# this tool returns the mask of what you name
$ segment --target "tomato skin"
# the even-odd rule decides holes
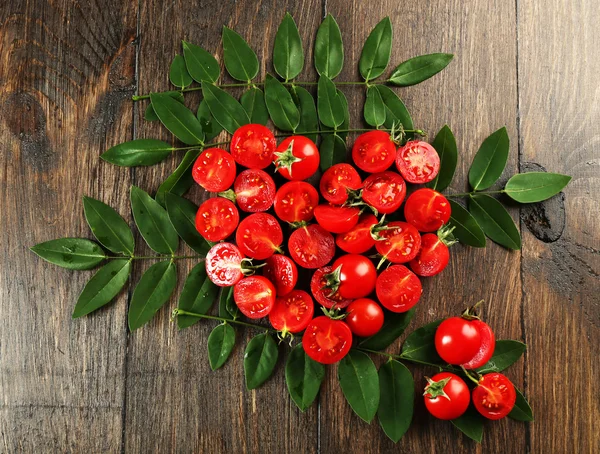
[[[407,263],[414,259],[417,255],[421,246],[421,236],[415,227],[408,223],[400,221],[395,221],[387,224],[387,227],[394,227],[390,230],[384,230],[378,233],[384,239],[376,242],[376,248],[379,253],[389,261],[393,263]]]
[[[330,203],[337,205],[341,205],[345,203],[348,197],[348,190],[359,190],[362,186],[362,181],[357,171],[349,164],[345,163],[341,163],[332,166],[323,173],[320,182],[320,191],[323,197]]]
[[[276,292],[274,286],[269,280],[262,276],[253,275],[241,279],[234,287],[234,300],[237,306],[244,315],[249,318],[254,319],[262,318],[270,313],[275,303]]]
[[[450,256],[448,247],[439,239],[436,234],[428,233],[421,236],[421,247],[417,256],[409,263],[410,267],[417,275],[425,277],[436,275],[442,271],[448,264]]]
[[[263,169],[271,165],[272,155],[276,148],[276,141],[272,132],[265,126],[258,124],[248,124],[237,129],[233,135],[230,144],[230,150],[231,154],[237,163],[245,167],[251,168]]]
[[[307,292],[300,290],[294,290],[285,296],[277,297],[275,304],[269,315],[269,320],[274,329],[284,332],[297,333],[305,329],[312,319],[314,312],[314,304],[312,299]]]
[[[333,263],[332,267],[334,272],[340,267],[339,281],[340,280],[338,292],[342,298],[353,299],[362,298],[372,293],[375,288],[377,277],[377,272],[371,260],[362,255],[354,254],[348,254],[340,257]]]
[[[195,162],[192,171],[192,176],[195,181],[206,190],[212,192],[219,192],[227,190],[233,184],[236,173],[236,166],[234,158],[225,150],[218,148],[208,148],[202,152]]]
[[[493,355],[495,348],[495,336],[490,326],[486,323],[480,320],[475,319],[470,322],[480,333],[481,344],[476,354],[467,362],[460,365],[466,369],[475,369],[481,367],[489,361]]]
[[[516,391],[514,385],[507,377],[500,373],[491,373],[483,375],[478,386],[473,390],[472,395],[473,402],[477,411],[485,417],[492,420],[497,420],[503,418],[509,414],[514,407],[516,400]]]
[[[371,175],[365,179],[362,194],[362,200],[376,209],[380,214],[389,214],[397,211],[400,207],[406,195],[406,185],[401,176],[394,172],[388,171]]]
[[[313,295],[317,302],[326,308],[330,309],[334,306],[339,309],[346,308],[353,300],[344,298],[337,292],[330,296],[330,289],[323,288],[327,283],[325,276],[333,271],[333,269],[330,265],[316,270],[311,279],[310,287]]]
[[[443,195],[438,192],[428,188],[423,188],[417,190],[408,197],[404,208],[404,212],[406,220],[417,228],[420,232],[432,232],[437,230],[449,221],[451,214],[451,208],[449,202]]]
[[[290,236],[288,242],[288,248],[291,258],[299,265],[304,268],[313,269],[319,268],[324,266],[331,261],[335,253],[335,242],[333,236],[319,225],[312,224],[295,230]]]
[[[435,345],[438,355],[449,364],[458,365],[468,362],[476,355],[481,345],[481,336],[479,331],[473,322],[460,317],[452,317],[443,321],[438,327],[435,334]]]
[[[350,329],[347,324],[339,320],[333,320],[325,316],[320,316],[313,319],[308,325],[302,338],[302,343],[304,350],[309,357],[318,362],[324,364],[333,364],[341,360],[350,350],[352,343],[352,334]]]
[[[348,307],[347,310],[348,315],[345,320],[353,333],[360,337],[368,337],[374,335],[382,328],[384,321],[384,314],[380,305],[371,299],[365,298],[355,299]]]
[[[236,195],[236,202],[238,206],[242,211],[254,213],[267,211],[273,204],[276,192],[276,186],[271,176],[262,170],[258,169],[246,169],[239,174],[235,180],[234,185],[234,191]]]
[[[321,204],[314,209],[314,215],[319,225],[329,232],[334,233],[341,233],[346,232],[354,227],[358,222],[360,213],[360,209],[356,207],[347,207]]]
[[[221,287],[228,287],[234,285],[242,279],[243,275],[241,265],[244,258],[238,247],[231,243],[222,242],[214,245],[209,251],[206,256],[205,263],[207,275],[214,284]]]
[[[390,167],[394,162],[396,158],[396,146],[392,140],[389,133],[383,131],[375,130],[364,133],[357,137],[352,150],[352,158],[356,166],[365,172],[372,173],[382,172]]]
[[[425,405],[429,412],[438,419],[447,420],[455,419],[463,415],[469,406],[470,398],[470,392],[465,382],[458,376],[452,373],[446,372],[442,372],[433,376],[430,380],[438,384],[442,380],[450,378],[443,388],[443,392],[449,397],[447,398],[442,395],[433,396],[427,392],[431,385],[429,383],[425,388],[424,399]]]
[[[275,218],[271,215],[266,213],[256,213],[249,216],[241,221],[236,232],[236,243],[241,252],[246,256],[254,259],[263,260],[268,258],[273,255],[275,251],[279,251],[279,248],[283,241],[283,233],[279,224]]]
[[[294,288],[298,279],[298,271],[296,265],[290,258],[280,254],[274,254],[266,260],[266,264],[263,268],[263,275],[269,279],[275,285],[277,294],[279,296],[284,296],[290,293]]]
[[[376,292],[378,300],[384,307],[393,312],[399,313],[408,311],[418,303],[422,293],[422,286],[418,277],[403,265],[394,265],[381,272],[376,281]]]
[[[301,181],[287,182],[277,190],[274,203],[274,209],[278,218],[285,222],[291,223],[302,222],[307,222],[313,219],[314,215],[314,208],[318,205],[319,197],[317,190],[311,184]]]
[[[223,240],[231,235],[235,230],[239,222],[239,214],[235,205],[229,200],[219,197],[215,197],[207,200],[201,204],[197,212],[195,220],[196,229],[206,240],[215,242]]]
[[[409,141],[402,147],[398,149],[396,157],[396,167],[404,179],[410,183],[419,184],[426,183],[434,179],[439,172],[440,166],[440,160],[439,156],[435,150],[429,143],[422,141]]]
[[[358,223],[351,229],[346,232],[338,234],[336,238],[336,243],[339,248],[348,253],[355,254],[361,254],[366,252],[375,245],[375,241],[371,235],[371,227],[378,224],[377,218],[372,213],[365,213],[360,216]]]
[[[281,142],[273,156],[273,161],[278,171],[285,179],[297,181],[308,179],[317,171],[320,161],[320,156],[319,151],[315,143],[306,136],[290,136]],[[291,157],[289,151],[285,153],[291,146]]]

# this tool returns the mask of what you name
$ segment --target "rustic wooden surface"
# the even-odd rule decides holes
[[[491,452],[600,453],[599,369],[600,337],[600,202],[594,188],[600,181],[599,37],[596,31],[600,16],[596,0],[472,0],[424,0],[420,2],[347,2],[342,0],[264,1],[144,1],[4,0],[0,10],[0,452],[358,452]],[[303,35],[307,61],[301,80],[315,80],[311,62],[313,37],[324,14],[330,12],[338,19],[344,38],[347,64],[339,80],[356,80],[361,45],[372,27],[387,14],[394,25],[393,64],[417,54],[439,51],[455,52],[456,58],[444,72],[419,86],[399,90],[418,126],[433,132],[448,121],[457,136],[461,157],[453,189],[461,191],[471,159],[482,139],[505,123],[511,139],[511,157],[505,174],[540,168],[571,174],[573,180],[563,195],[539,207],[511,210],[524,235],[522,252],[511,252],[492,244],[484,250],[456,247],[448,270],[425,283],[425,298],[412,327],[452,314],[482,296],[489,302],[485,314],[500,338],[523,339],[529,346],[526,357],[506,372],[529,398],[537,419],[531,425],[508,420],[487,424],[481,447],[462,436],[449,424],[431,419],[418,404],[413,426],[396,447],[375,424],[365,425],[347,406],[335,378],[335,368],[330,368],[318,403],[302,415],[288,398],[281,368],[260,390],[245,392],[242,371],[243,341],[225,368],[210,373],[205,348],[212,324],[206,323],[178,333],[165,307],[151,323],[132,335],[126,330],[126,307],[131,288],[108,307],[91,316],[71,322],[70,316],[75,299],[90,273],[65,271],[39,260],[26,248],[39,242],[65,236],[90,236],[81,208],[81,195],[93,196],[113,205],[130,220],[127,189],[132,183],[152,192],[177,163],[175,158],[153,168],[126,170],[101,162],[97,156],[109,146],[136,137],[172,138],[157,125],[142,121],[143,107],[131,104],[130,95],[167,88],[167,67],[182,38],[199,43],[221,58],[220,35],[222,23],[234,28],[250,41],[262,61],[261,72],[272,71],[269,57],[276,28],[285,10],[292,12]],[[354,125],[359,123],[364,95],[359,89],[347,89]],[[420,390],[424,369],[411,367]],[[139,277],[147,265],[137,262],[133,276]],[[193,264],[179,263],[181,277]],[[191,197],[201,201],[200,191],[192,191]],[[245,331],[238,331],[239,341],[247,339]]]

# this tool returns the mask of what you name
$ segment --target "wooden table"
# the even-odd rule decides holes
[[[417,2],[347,2],[342,0],[242,1],[4,0],[0,8],[0,265],[0,452],[326,452],[487,452],[600,453],[599,369],[600,337],[600,202],[596,192],[600,179],[600,36],[597,32],[600,14],[596,0],[425,0]],[[520,339],[528,344],[527,355],[506,373],[528,396],[537,419],[531,425],[508,420],[487,424],[481,447],[465,438],[448,423],[432,420],[418,403],[412,428],[396,447],[375,424],[362,423],[345,402],[332,367],[329,371],[317,405],[302,415],[287,396],[282,368],[261,389],[245,392],[241,359],[248,334],[243,331],[231,361],[219,372],[210,372],[205,343],[213,323],[203,323],[179,333],[166,308],[148,325],[131,335],[126,328],[127,301],[132,288],[108,308],[81,320],[71,321],[72,306],[91,272],[70,272],[45,263],[27,250],[36,243],[65,236],[90,237],[82,212],[83,194],[108,202],[131,220],[127,190],[132,183],[152,192],[174,168],[176,157],[152,168],[123,169],[101,162],[98,155],[112,145],[137,137],[172,138],[158,124],[143,122],[143,105],[132,104],[130,95],[168,88],[167,68],[182,39],[199,43],[221,58],[221,24],[231,26],[249,40],[261,59],[261,72],[272,71],[270,57],[275,32],[285,10],[292,12],[305,41],[307,60],[301,80],[317,80],[311,61],[314,35],[324,13],[335,15],[344,35],[346,64],[339,80],[358,80],[357,63],[365,37],[382,16],[390,15],[394,28],[392,65],[418,54],[443,51],[457,54],[445,72],[418,86],[399,90],[418,126],[434,133],[447,121],[456,134],[461,156],[453,189],[464,190],[469,163],[484,137],[506,124],[511,140],[511,156],[503,179],[534,164],[574,176],[564,194],[535,209],[511,209],[523,235],[523,250],[512,253],[491,243],[485,250],[456,246],[449,268],[441,275],[425,282],[424,297],[412,327],[452,314],[482,297],[487,301],[485,315],[500,338]],[[353,116],[351,124],[360,125],[364,93],[356,87],[346,90]],[[423,388],[425,369],[414,367],[418,390]],[[148,263],[136,263],[134,283]],[[181,277],[192,264],[180,266]],[[199,190],[190,195],[200,201]]]

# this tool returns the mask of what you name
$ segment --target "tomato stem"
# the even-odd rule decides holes
[[[471,375],[463,366],[460,366],[462,370],[462,371],[466,376],[468,378],[477,385],[479,385],[479,380],[478,380]]]
[[[220,321],[224,323],[231,323],[260,330],[265,331],[272,333],[278,333],[278,331],[268,327],[256,324],[245,322],[238,320],[215,316],[204,314],[195,313],[176,308],[172,313],[171,320],[175,320],[179,315],[183,315],[201,318],[213,320]]]

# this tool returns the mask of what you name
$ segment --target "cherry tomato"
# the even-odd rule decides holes
[[[278,296],[285,296],[293,290],[298,280],[298,271],[294,262],[288,257],[278,254],[274,254],[266,260],[266,264],[263,269],[264,276],[274,283],[276,290]]]
[[[202,152],[195,162],[192,171],[192,176],[195,181],[206,190],[212,192],[219,192],[227,190],[233,184],[236,173],[236,167],[234,158],[225,150],[218,148],[209,148]]]
[[[382,272],[378,277],[376,283],[376,293],[379,301],[384,307],[393,312],[405,312],[411,309],[419,300],[422,293],[422,287],[419,278],[407,268],[402,265],[393,265]]]
[[[335,242],[333,236],[319,225],[312,224],[295,230],[290,236],[288,242],[288,247],[289,253],[293,260],[299,265],[305,268],[314,269],[322,267],[331,261],[335,253]]]
[[[252,319],[256,319],[261,318],[269,314],[275,305],[276,292],[273,284],[269,280],[262,276],[255,276],[245,277],[235,284],[233,293],[236,305],[245,316]]]
[[[475,369],[481,367],[489,361],[493,355],[495,348],[495,336],[490,326],[486,323],[480,320],[475,319],[470,322],[480,333],[481,344],[476,354],[468,361],[460,365],[466,369]]]
[[[337,292],[332,295],[330,290],[326,288],[327,282],[325,276],[332,272],[334,268],[327,266],[316,270],[312,277],[310,285],[312,294],[319,304],[329,309],[333,307],[341,309],[346,308],[353,300],[344,298]]]
[[[304,221],[310,221],[313,217],[313,212],[319,201],[319,196],[317,191],[311,184],[301,181],[291,182],[286,183],[280,187],[275,196],[274,207],[276,215],[283,221],[290,223],[294,223]]]
[[[365,298],[361,298],[353,301],[347,308],[347,316],[345,320],[353,333],[360,337],[368,337],[374,335],[382,328],[384,321],[384,314],[380,305],[371,299]]]
[[[432,276],[441,272],[447,265],[449,261],[449,248],[440,240],[436,234],[428,233],[421,236],[421,247],[417,256],[409,264],[414,273],[420,276]]]
[[[302,339],[302,343],[304,350],[309,357],[318,362],[324,364],[332,364],[338,362],[349,352],[352,342],[352,334],[350,329],[347,324],[339,320],[333,320],[326,316],[320,316],[313,319],[307,327]]]
[[[285,178],[289,180],[304,180],[309,178],[317,171],[320,161],[320,155],[318,149],[313,141],[306,137],[302,136],[291,136],[281,142],[273,156],[273,161],[276,166],[277,171]]]
[[[386,227],[393,227],[393,229],[380,231],[378,235],[384,239],[380,241],[376,241],[376,249],[384,258],[393,263],[404,263],[409,262],[417,256],[421,246],[421,238],[419,233],[415,227],[405,222],[398,221],[388,223]]]
[[[423,188],[417,190],[408,197],[404,209],[406,221],[412,224],[421,232],[432,232],[437,230],[450,220],[451,210],[449,202],[443,195],[438,192],[428,188]]]
[[[230,150],[231,154],[237,163],[245,167],[252,168],[263,169],[267,167],[271,164],[273,152],[276,150],[276,141],[272,132],[264,126],[259,124],[248,124],[237,129],[232,137],[230,144]]]
[[[283,297],[278,297],[272,310],[269,314],[269,320],[274,329],[284,332],[297,333],[305,329],[313,317],[314,309],[314,304],[312,299],[307,292],[300,290],[294,290]]]
[[[379,223],[377,219],[372,213],[365,213],[360,216],[358,223],[353,228],[346,232],[337,235],[336,242],[339,248],[348,253],[357,254],[361,254],[369,250],[375,245],[375,241],[371,235],[371,228]]]
[[[358,222],[360,213],[360,209],[356,207],[348,207],[329,205],[322,204],[324,205],[318,205],[314,210],[314,216],[320,226],[332,233],[341,233],[346,232],[354,227]]]
[[[468,362],[476,355],[480,348],[481,344],[481,336],[479,331],[473,322],[460,317],[452,317],[445,320],[438,326],[435,336],[435,345],[438,355],[449,364],[458,365]]]
[[[333,166],[326,170],[323,174],[320,181],[320,192],[327,201],[333,204],[340,205],[344,204],[348,197],[348,190],[359,190],[362,186],[362,182],[358,172],[350,165],[345,163],[341,163]]]
[[[377,277],[377,273],[375,267],[370,259],[362,255],[354,254],[347,254],[338,258],[332,265],[333,271],[326,279],[332,279],[333,290],[339,292],[341,297],[351,299],[362,298],[370,294],[375,288]]]
[[[271,176],[262,170],[258,169],[246,169],[239,174],[235,180],[234,186],[234,190],[238,207],[243,211],[253,213],[266,211],[271,207],[274,201],[276,190],[275,184]]]
[[[197,212],[195,220],[196,229],[206,240],[215,242],[220,241],[230,236],[235,230],[239,222],[239,214],[235,205],[230,201],[224,198],[216,197],[207,200],[201,204]]]
[[[282,243],[283,239],[283,234],[280,226],[276,219],[271,215],[266,213],[255,213],[242,220],[236,232],[236,244],[245,256],[260,260],[264,260],[273,255],[274,251],[280,251],[279,247]]]
[[[440,168],[440,160],[439,156],[435,150],[429,143],[422,141],[410,141],[398,150],[396,157],[396,165],[398,170],[406,181],[417,184],[427,183],[436,177]]]
[[[394,212],[399,209],[406,195],[406,185],[401,176],[394,172],[388,171],[371,175],[365,179],[362,194],[362,200],[383,214],[389,214]]]
[[[514,407],[516,400],[516,393],[514,385],[507,377],[500,373],[490,373],[484,375],[480,381],[478,386],[473,390],[472,395],[473,402],[477,411],[485,417],[492,420],[498,420],[508,415]]]
[[[424,399],[425,405],[429,412],[438,419],[447,420],[455,419],[463,415],[469,406],[470,398],[470,392],[465,382],[458,376],[452,373],[446,372],[435,374],[430,380],[428,377],[428,383],[425,388]]]
[[[205,263],[207,275],[214,284],[221,287],[226,287],[234,285],[243,278],[242,266],[242,262],[244,258],[238,247],[231,243],[222,242],[214,245],[209,251],[206,256]]]
[[[361,169],[366,172],[373,173],[381,172],[389,168],[393,163],[396,158],[396,146],[387,132],[374,130],[361,134],[355,141],[352,151],[352,157],[355,164]]]

